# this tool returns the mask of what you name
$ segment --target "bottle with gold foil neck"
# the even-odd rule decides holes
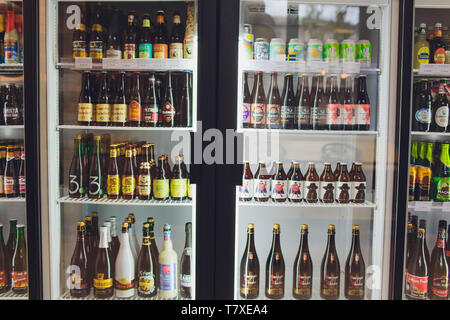
[[[80,220],[77,224],[77,240],[73,254],[70,262],[71,280],[70,295],[73,297],[79,298],[88,296],[90,291],[91,285],[89,274],[89,269],[88,264],[92,262],[89,261],[88,254],[86,248],[86,223]]]
[[[310,299],[312,296],[313,268],[311,256],[309,251],[308,242],[308,225],[304,224],[301,227],[300,245],[294,264],[293,287],[293,297],[297,299],[302,300]]]
[[[284,297],[285,283],[285,265],[283,255],[281,250],[280,237],[280,225],[276,223],[273,227],[273,235],[272,246],[267,259],[266,266],[266,270],[265,293],[266,297],[272,299],[281,299]]]
[[[352,300],[360,300],[364,299],[365,293],[365,265],[360,246],[360,229],[358,225],[354,225],[352,233],[352,242],[350,251],[346,261],[345,270],[345,279],[344,294],[347,299]]]
[[[154,296],[157,294],[156,278],[157,274],[157,267],[156,258],[151,250],[150,227],[149,223],[144,223],[143,228],[143,237],[142,246],[138,258],[136,270],[137,270],[136,278],[138,289],[137,287],[137,292],[140,297],[146,297],[146,298]]]
[[[336,300],[339,298],[340,290],[340,266],[335,244],[335,235],[336,233],[335,226],[331,224],[328,227],[328,238],[326,250],[324,256],[322,260],[321,268],[320,291],[320,295],[322,299],[331,300]]]

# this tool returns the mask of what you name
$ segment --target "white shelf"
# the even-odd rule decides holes
[[[422,132],[412,131],[411,134],[413,136],[420,136],[437,137],[441,137],[439,136],[445,137],[449,136],[450,138],[450,132]]]
[[[314,203],[308,203],[304,201],[296,203],[287,201],[285,202],[274,202],[270,199],[266,202],[258,202],[253,200],[251,201],[239,201],[239,206],[243,207],[247,206],[252,207],[296,207],[319,208],[376,208],[376,204],[371,202],[367,201],[361,204],[355,203],[342,204],[338,203],[324,203],[320,202]]]
[[[119,131],[194,131],[193,127],[125,127],[103,126],[91,126],[69,125],[57,125],[57,130],[65,129],[66,130],[96,130]]]
[[[259,132],[274,133],[284,135],[308,135],[312,136],[316,135],[323,136],[336,135],[347,136],[345,135],[354,136],[377,136],[379,131],[355,131],[333,130],[308,130],[286,129],[260,129],[244,128],[240,128],[236,132],[245,133]]]
[[[322,5],[326,4],[343,5],[366,6],[375,5],[379,5],[384,6],[389,4],[388,0],[323,0],[319,3],[316,2],[318,1],[310,0],[289,0],[290,3],[313,4],[318,4]],[[275,3],[280,2],[277,0],[267,0],[263,1],[261,0],[258,2],[271,3]],[[255,0],[241,0],[244,2],[255,2]]]
[[[28,300],[28,295],[26,294],[16,294],[11,290],[5,293],[0,294],[0,300]]]
[[[26,202],[26,199],[22,197],[10,198],[5,197],[1,197],[0,199],[0,203],[5,202],[10,203],[17,202],[22,203]]]
[[[161,201],[157,200],[143,200],[135,199],[131,200],[117,199],[108,199],[106,196],[101,199],[97,199],[81,198],[78,199],[65,196],[58,199],[57,200],[58,203],[82,204],[101,205],[123,205],[127,206],[131,205],[136,206],[192,206],[192,200],[184,200],[180,201],[170,200]]]
[[[444,8],[450,9],[450,4],[448,0],[416,0],[415,3],[415,7],[418,8],[432,8],[436,9],[440,8]]]
[[[440,212],[450,212],[450,202],[446,202],[424,201],[409,201],[408,204],[408,209],[411,209],[416,211],[427,212],[439,211]]]
[[[0,125],[0,129],[24,129],[24,125]]]
[[[153,297],[149,298],[144,298],[137,295],[136,291],[135,289],[135,294],[133,297],[127,298],[119,298],[114,295],[112,297],[103,299],[98,298],[94,297],[93,290],[92,288],[90,293],[87,297],[81,298],[75,298],[71,296],[69,291],[67,291],[59,298],[62,300],[123,300],[121,301],[130,300],[145,300],[149,301],[154,300],[152,301],[159,300],[190,300],[192,299],[184,298],[179,295],[175,298],[170,299],[166,298],[162,298],[157,295]]]
[[[450,64],[421,64],[419,69],[413,69],[413,72],[416,77],[437,77],[450,78]]]

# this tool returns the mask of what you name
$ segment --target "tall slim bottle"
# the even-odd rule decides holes
[[[429,267],[426,261],[424,246],[425,236],[425,230],[420,227],[417,233],[416,247],[412,257],[411,258],[408,265],[408,272],[406,276],[406,297],[411,300],[426,300],[428,295],[428,290],[429,276],[428,278]]]
[[[129,239],[130,248],[135,262],[137,261],[138,252],[134,242],[133,239],[132,233],[133,225],[131,218],[127,217],[129,218],[124,219],[127,224],[128,232],[127,232]]]
[[[249,222],[247,233],[247,241],[245,250],[241,260],[240,269],[240,296],[245,299],[254,299],[258,298],[259,294],[259,284],[260,272],[259,261],[257,256],[255,244],[254,239],[254,224]]]
[[[89,180],[88,197],[94,199],[98,199],[103,197],[104,185],[105,184],[103,171],[101,153],[100,146],[101,140],[101,136],[95,136],[94,139],[95,144],[94,148],[94,152],[91,157],[90,165]]]
[[[159,268],[158,262],[159,252],[156,241],[154,229],[155,222],[153,217],[149,217],[147,218],[147,222],[149,225],[149,230],[151,245],[150,243],[151,250],[154,255],[156,259],[157,267],[157,271]],[[157,288],[159,285],[159,281],[157,281],[156,284]],[[159,271],[158,270],[157,275],[157,276],[159,280]]]
[[[6,32],[4,36],[4,60],[6,64],[19,63],[18,37],[18,33],[15,27],[15,20],[14,11],[9,6],[7,13],[7,23]]]
[[[357,127],[359,131],[369,130],[370,126],[370,102],[367,90],[367,86],[366,81],[367,77],[364,75],[360,75],[358,79],[358,92],[356,104],[356,119]]]
[[[90,71],[84,71],[82,75],[82,86],[81,91],[79,96],[78,107],[78,124],[84,126],[88,126],[92,125],[95,121],[94,116],[95,115],[94,108],[92,92],[91,80],[90,79],[91,75]]]
[[[446,231],[447,225],[446,221],[442,220],[439,223],[439,227],[436,244],[432,252],[431,257],[431,261],[429,271],[429,279],[430,287],[429,294],[431,300],[447,300],[449,291],[449,267],[446,258],[445,249]]]
[[[158,258],[159,266],[159,273],[160,285],[159,296],[162,298],[175,298],[178,294],[177,281],[178,265],[177,267],[178,260],[177,253],[174,251],[171,236],[172,230],[170,224],[164,224],[164,236],[163,249],[160,253]]]
[[[4,293],[7,292],[10,288],[10,277],[8,256],[5,244],[3,238],[3,224],[0,224],[0,293]]]
[[[74,142],[74,153],[69,171],[69,197],[74,198],[79,198],[83,197],[86,193],[84,186],[85,184],[84,180],[86,176],[86,167],[83,161],[82,156],[81,135],[76,135]]]
[[[273,227],[273,236],[272,245],[266,264],[266,273],[265,294],[267,298],[274,299],[280,299],[284,297],[285,283],[285,265],[280,243],[280,225],[276,223]]]
[[[281,128],[281,108],[282,102],[278,87],[278,83],[277,72],[273,72],[271,75],[271,79],[270,84],[266,105],[266,110],[267,114],[266,119],[267,128],[273,129],[277,129]]]
[[[242,111],[242,127],[245,128],[250,128],[251,124],[250,125],[251,113],[251,96],[249,88],[248,80],[248,76],[249,76],[248,72],[244,72],[244,88],[243,92]]]
[[[265,93],[263,85],[263,73],[258,71],[255,75],[253,90],[251,95],[250,118],[250,128],[266,128],[266,102]]]
[[[310,299],[312,296],[313,270],[313,265],[308,245],[308,225],[304,224],[301,227],[301,232],[300,243],[296,258],[295,257],[293,272],[293,297],[297,299],[302,300]]]
[[[175,120],[177,116],[177,109],[175,105],[175,102],[173,94],[172,83],[172,75],[170,71],[166,74],[166,83],[164,99],[162,101],[162,127],[175,127]]]
[[[28,289],[28,273],[27,252],[25,236],[25,226],[21,224],[17,225],[17,239],[14,253],[12,259],[11,275],[12,289],[13,292],[19,294],[23,294],[27,293]]]
[[[94,268],[94,278],[93,282],[94,290],[94,296],[97,298],[108,298],[112,296],[114,291],[113,284],[113,269],[111,263],[111,259],[109,255],[107,233],[107,227],[100,227],[100,241],[96,256]]]
[[[335,300],[339,298],[340,290],[340,266],[335,244],[335,233],[336,233],[334,225],[328,225],[328,238],[326,250],[324,256],[322,260],[321,269],[320,292],[321,298],[328,300]]]
[[[294,124],[297,105],[294,92],[293,85],[293,74],[289,73],[285,75],[285,79],[283,91],[283,102],[282,102],[280,115],[281,121],[281,129],[294,129]]]
[[[352,243],[350,251],[346,261],[345,270],[345,281],[344,294],[347,299],[354,300],[360,300],[364,299],[365,291],[365,265],[360,246],[360,231],[358,225],[354,225],[352,233]]]
[[[312,105],[310,97],[309,86],[309,79],[307,75],[303,75],[302,80],[302,90],[300,95],[298,95],[297,105],[298,105],[297,111],[295,117],[296,128],[303,130],[308,130],[312,129],[311,120],[311,113]]]
[[[122,224],[122,228],[120,240],[120,248],[116,259],[115,266],[114,285],[117,297],[122,298],[128,298],[134,296],[135,278],[135,259],[131,251],[129,239],[128,226],[129,224],[125,222]]]
[[[138,249],[140,248],[140,244],[136,233],[136,218],[134,213],[129,213],[128,217],[131,219],[132,223],[132,227],[130,231],[130,234],[137,253],[138,253]]]
[[[90,291],[91,285],[89,273],[88,264],[91,263],[88,258],[85,241],[86,227],[85,223],[82,221],[77,222],[77,240],[70,264],[71,280],[70,295],[77,298],[84,297],[88,296]]]
[[[156,285],[158,272],[157,267],[157,263],[156,258],[152,252],[150,244],[151,244],[149,225],[148,223],[144,223],[143,228],[143,238],[142,245],[136,266],[136,273],[137,291],[139,296],[147,298],[157,295],[157,287]]]
[[[191,243],[191,237],[192,223],[188,222],[185,226],[185,231],[186,235],[185,244],[181,258],[180,263],[180,293],[181,297],[188,298],[192,298],[192,289],[191,266],[191,254],[192,250]]]
[[[115,261],[120,247],[120,243],[119,238],[116,231],[116,221],[117,221],[116,217],[112,217],[108,220],[111,222],[111,244],[112,260],[114,267],[115,265]]]

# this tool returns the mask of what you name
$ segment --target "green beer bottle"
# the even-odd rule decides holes
[[[436,175],[433,179],[436,189],[436,195],[435,200],[441,202],[445,202],[450,201],[450,169],[449,144],[442,144],[441,151],[440,162],[438,165],[438,169]]]

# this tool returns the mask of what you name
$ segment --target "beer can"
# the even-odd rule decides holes
[[[254,36],[252,33],[252,29],[250,24],[245,24],[243,27],[242,42],[244,59],[248,60],[252,60],[254,59],[253,55],[254,45]]]
[[[323,44],[321,40],[317,39],[310,39],[307,46],[307,61],[322,61],[323,49]]]
[[[263,38],[257,38],[254,44],[254,59],[257,60],[269,60],[269,45],[267,40]]]
[[[372,48],[371,47],[371,43],[367,40],[359,40],[357,44],[357,59],[363,67],[364,66],[370,66],[371,64],[371,52]]]
[[[354,62],[356,58],[356,45],[354,41],[350,39],[349,39],[342,41],[340,53],[342,61],[345,62]]]
[[[328,39],[325,44],[324,49],[323,56],[324,54],[324,60],[328,62],[339,62],[339,44],[337,40],[333,39]]]
[[[305,48],[303,43],[301,43],[299,39],[295,38],[296,39],[291,39],[288,45],[288,52],[286,58],[287,61],[302,61],[304,60]]]
[[[285,61],[286,59],[285,43],[284,42],[281,38],[273,38],[270,43],[270,60],[281,61]]]

